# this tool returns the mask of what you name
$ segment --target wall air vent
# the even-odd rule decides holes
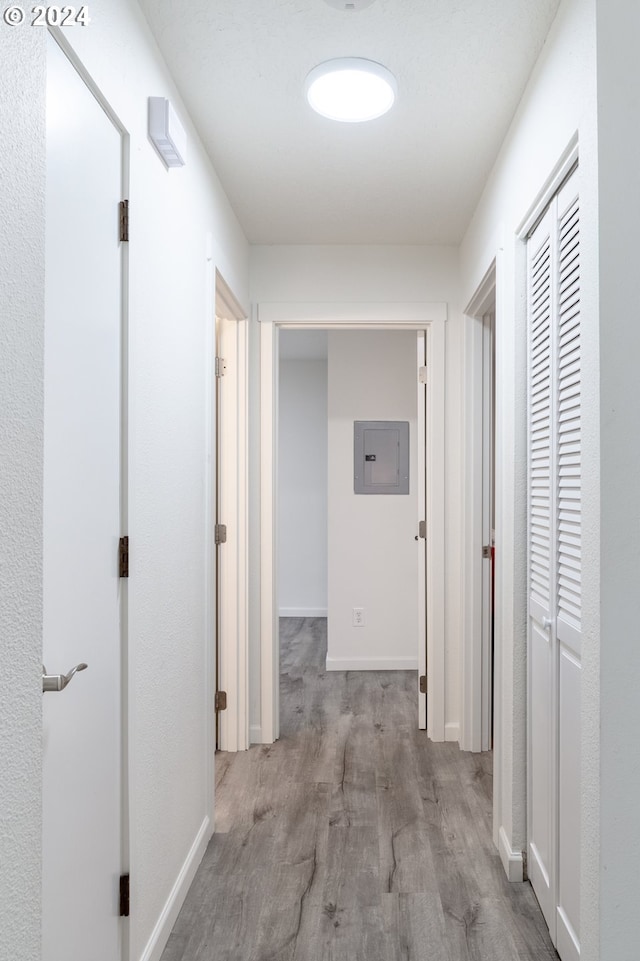
[[[149,97],[149,110],[148,114],[149,130],[149,136],[151,140],[167,168],[184,166],[186,159],[187,136],[186,132],[169,100],[162,97]]]

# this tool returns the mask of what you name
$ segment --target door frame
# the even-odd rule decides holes
[[[227,709],[219,713],[219,749],[231,753],[249,748],[248,571],[248,328],[246,313],[219,271],[215,269],[215,316],[232,322],[236,335],[228,337],[225,346],[226,373],[222,379],[221,389],[227,388],[229,396],[221,408],[220,437],[216,436],[217,412],[215,408],[215,331],[213,331],[209,354],[211,394],[209,435],[211,444],[210,519],[208,525],[210,548],[210,588],[213,596],[209,604],[209,637],[213,639],[210,649],[211,702],[215,693],[215,661],[217,644],[220,658],[220,689],[227,692]],[[217,515],[218,478],[221,486],[220,521],[227,525],[227,542],[219,547],[220,571],[216,562],[216,549],[213,531]],[[215,609],[215,583],[219,576],[219,610]],[[215,708],[213,709],[214,727],[212,749],[215,745]],[[221,466],[219,471],[216,456],[220,457]]]
[[[490,746],[492,705],[491,680],[487,675],[491,661],[490,639],[484,623],[487,602],[486,565],[482,552],[487,522],[487,441],[490,425],[486,422],[492,411],[488,393],[490,386],[485,375],[485,318],[488,313],[496,314],[496,259],[494,259],[465,311],[464,344],[464,502],[463,525],[463,628],[462,663],[461,749],[476,752],[488,750]]]
[[[280,329],[312,329],[403,330],[426,331],[429,374],[427,386],[427,521],[429,535],[427,539],[427,652],[430,671],[427,683],[426,733],[433,741],[445,741],[445,520],[445,327],[447,316],[447,303],[262,303],[255,305],[255,318],[260,330],[260,679],[261,704],[260,743],[270,744],[279,737],[279,643],[277,597],[277,425],[278,333]],[[440,557],[443,563],[433,562]]]

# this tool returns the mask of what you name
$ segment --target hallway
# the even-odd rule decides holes
[[[491,838],[491,756],[459,752],[458,744],[432,744],[416,726],[415,676],[409,672],[325,672],[326,619],[281,619],[281,739],[275,744],[216,757],[216,833],[209,845],[161,961],[430,961],[540,961],[557,958],[530,885],[508,884]]]

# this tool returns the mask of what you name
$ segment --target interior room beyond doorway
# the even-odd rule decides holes
[[[278,420],[278,605],[279,617],[328,618],[327,670],[418,670],[419,621],[418,557],[425,544],[416,543],[419,524],[418,481],[418,403],[415,331],[282,330],[279,337]],[[370,496],[355,494],[354,427],[356,423],[408,424],[409,445],[408,493]]]

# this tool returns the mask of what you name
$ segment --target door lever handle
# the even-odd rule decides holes
[[[56,675],[51,675],[47,674],[46,669],[43,664],[42,688],[43,692],[62,691],[70,682],[77,672],[85,670],[88,666],[86,663],[80,663],[74,667],[65,675],[60,674]]]

